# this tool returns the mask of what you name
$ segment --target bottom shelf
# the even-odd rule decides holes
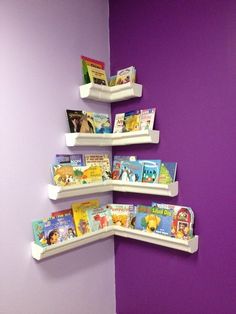
[[[57,244],[51,246],[43,247],[38,245],[33,242],[31,243],[32,253],[32,257],[37,260],[41,260],[48,257],[82,246],[102,239],[110,237],[114,235],[138,240],[179,250],[184,251],[190,253],[195,253],[198,249],[198,236],[194,236],[191,240],[185,240],[173,238],[166,236],[150,233],[152,234],[146,232],[135,229],[130,229],[122,227],[114,226],[110,226],[95,232],[92,232],[76,238]]]

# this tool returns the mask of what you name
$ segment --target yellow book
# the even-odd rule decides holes
[[[108,83],[106,75],[105,70],[93,67],[88,65],[88,67],[87,65],[89,77],[91,82],[96,83],[94,84],[104,85],[108,86]]]

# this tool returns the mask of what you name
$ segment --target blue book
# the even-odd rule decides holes
[[[171,232],[173,220],[174,207],[176,207],[173,205],[161,204],[153,202],[152,205],[152,213],[156,215],[160,218],[160,222],[158,227],[156,231],[156,233],[168,236],[171,236]]]
[[[153,183],[153,182],[157,182],[160,172],[161,164],[161,160],[140,160],[140,161],[143,165],[143,171],[142,178],[142,182]]]
[[[128,182],[142,182],[143,164],[138,161],[124,161],[122,162],[121,163],[119,176],[119,180],[120,180]]]

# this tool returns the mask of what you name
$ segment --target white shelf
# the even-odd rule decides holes
[[[48,185],[48,193],[49,199],[55,200],[59,199],[63,199],[78,196],[99,193],[107,192],[112,191],[127,192],[147,194],[165,196],[173,197],[178,195],[178,181],[170,184],[157,184],[153,183],[133,182],[126,182],[118,180],[109,180],[99,183],[86,184],[82,185],[61,187],[51,184]]]
[[[135,144],[152,143],[156,144],[159,143],[160,131],[156,130],[144,130],[140,131],[137,131],[121,133],[93,134],[95,133],[66,133],[65,135],[66,141],[66,145],[70,147],[77,146],[121,146]]]
[[[142,96],[142,85],[135,83],[128,83],[111,87],[92,83],[91,83],[80,86],[80,97],[83,99],[90,99],[103,102],[108,102],[108,103],[126,100],[129,99]]]
[[[32,255],[36,260],[41,260],[48,257],[71,250],[84,245],[95,242],[95,241],[110,237],[114,235],[137,240],[147,242],[158,245],[191,253],[195,253],[198,249],[198,236],[194,236],[191,240],[182,240],[161,235],[146,232],[134,229],[129,229],[116,226],[111,226],[95,232],[92,232],[76,238],[57,244],[45,247],[41,247],[33,242],[31,243]]]

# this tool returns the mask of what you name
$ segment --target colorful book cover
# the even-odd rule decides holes
[[[87,66],[89,66],[88,65],[96,68],[103,69],[105,68],[105,66],[104,62],[100,61],[90,58],[83,56],[81,56],[82,65],[82,69],[84,82],[85,84],[90,83],[90,79]]]
[[[69,164],[77,166],[83,166],[83,155],[81,154],[56,154],[56,158],[55,163],[58,164]]]
[[[114,156],[113,162],[112,175],[112,179],[115,180],[119,180],[120,175],[120,171],[121,163],[124,161],[135,161],[137,160],[137,156]]]
[[[124,204],[108,204],[107,203],[106,208],[110,210],[112,218],[113,224],[116,225],[124,227],[129,228],[131,224],[130,216],[130,212],[132,214],[134,211],[134,205]]]
[[[66,111],[67,115],[68,122],[69,124],[69,128],[71,133],[95,133],[95,128],[93,122],[93,121],[89,115],[84,111],[79,111],[67,109]]]
[[[175,181],[177,168],[177,163],[175,162],[162,162],[161,165],[159,177],[157,181],[161,184],[169,184]]]
[[[104,113],[93,113],[94,119],[95,133],[112,133],[112,130],[110,118],[108,114]]]
[[[124,130],[124,121],[125,113],[119,113],[115,115],[114,127],[113,128],[113,133],[122,133]]]
[[[142,182],[151,183],[155,182],[158,179],[160,171],[161,164],[161,160],[139,160],[143,165],[143,169]]]
[[[171,236],[172,224],[173,221],[174,205],[161,204],[153,202],[152,205],[152,213],[156,215],[160,218],[160,222],[156,231],[156,233],[168,236]]]
[[[152,213],[152,208],[151,206],[141,205],[137,205],[136,214],[135,228],[143,231],[150,232],[155,232],[160,222],[160,219],[156,215]]]
[[[88,210],[89,224],[92,231],[97,231],[106,227],[112,225],[112,219],[111,215],[110,210],[104,207],[100,207],[102,208],[90,209]]]
[[[104,69],[97,68],[88,65],[87,67],[90,80],[92,82],[95,84],[101,85],[105,85],[108,86],[108,83],[105,71]]]
[[[177,206],[177,204],[174,208],[173,218],[171,232],[171,236],[180,239],[189,239],[193,237],[193,236],[194,214],[192,209],[189,207]]]
[[[108,85],[111,87],[116,85],[116,77],[118,76],[115,75],[113,76],[111,76],[108,81]]]
[[[123,161],[121,164],[120,171],[119,180],[131,182],[142,182],[143,164],[138,161]]]
[[[52,169],[53,179],[54,184],[60,186],[67,186],[85,184],[89,183],[102,182],[102,168],[98,166],[76,166],[65,164],[67,165],[59,164],[55,164],[57,165],[52,165]]]
[[[82,202],[78,202],[72,203],[72,210],[76,232],[77,236],[81,236],[86,233],[91,232],[90,225],[89,227],[88,212],[87,214],[88,209],[94,209],[99,207],[100,205],[100,203],[98,199],[93,199],[86,201]]]
[[[85,162],[86,166],[97,166],[101,167],[102,171],[102,178],[103,180],[107,180],[111,178],[111,171],[110,160],[108,154],[85,154],[84,157]]]
[[[140,110],[136,110],[134,111],[130,111],[125,113],[124,120],[124,132],[136,131],[140,130]]]
[[[53,212],[51,214],[52,217],[55,217],[67,215],[72,215],[72,210],[71,208],[69,209],[65,209]]]
[[[140,110],[140,130],[153,130],[155,116],[156,110],[156,108],[153,108],[149,109],[144,109]]]
[[[131,66],[120,70],[117,72],[116,83],[115,85],[119,85],[124,84],[130,82],[135,82],[136,74],[136,70],[134,66]]]

